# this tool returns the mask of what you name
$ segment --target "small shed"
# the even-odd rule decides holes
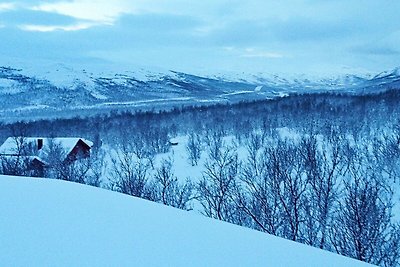
[[[169,144],[172,146],[176,146],[180,143],[179,142],[176,138],[172,138],[169,140]]]

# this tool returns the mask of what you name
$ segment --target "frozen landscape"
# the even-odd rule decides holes
[[[207,0],[199,1],[61,0],[0,1],[0,266],[366,266],[399,267],[400,263],[400,40],[399,1],[354,0],[338,1],[313,0],[249,1]]]
[[[3,104],[0,132],[0,166],[0,186],[3,190],[2,214],[7,214],[0,223],[2,247],[6,248],[0,264],[22,266],[27,264],[40,265],[50,262],[58,266],[83,265],[150,265],[197,266],[262,266],[266,264],[286,266],[355,266],[365,262],[382,266],[398,266],[400,251],[399,197],[400,147],[398,69],[366,78],[351,79],[338,82],[321,80],[317,83],[295,80],[285,83],[234,81],[227,78],[209,78],[172,72],[155,75],[142,74],[140,82],[127,85],[132,76],[121,78],[108,78],[106,84],[88,76],[85,85],[70,84],[71,78],[84,79],[76,73],[57,83],[54,76],[24,76],[22,70],[8,69],[1,97]],[[17,257],[23,250],[25,257]]]

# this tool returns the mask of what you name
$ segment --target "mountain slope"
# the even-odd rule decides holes
[[[0,245],[1,249],[0,266],[367,266],[361,262],[255,231],[161,205],[113,192],[87,186],[55,180],[0,176]]]
[[[106,113],[112,110],[145,110],[158,109],[167,110],[177,106],[186,105],[206,105],[214,103],[235,103],[241,101],[246,101],[275,98],[294,93],[310,93],[332,91],[354,93],[373,93],[388,89],[398,88],[400,84],[400,71],[397,69],[374,76],[365,76],[348,74],[335,77],[315,77],[311,78],[304,75],[285,77],[270,74],[236,75],[200,76],[172,71],[147,71],[143,69],[137,69],[133,71],[110,70],[106,71],[69,67],[61,64],[27,67],[22,69],[10,67],[0,67],[0,119],[7,120],[32,119],[51,116],[55,117],[76,116],[84,114]]]

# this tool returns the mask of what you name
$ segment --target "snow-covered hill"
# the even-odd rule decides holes
[[[249,75],[244,74],[204,75],[200,76],[165,70],[147,70],[143,68],[133,68],[133,70],[121,70],[114,66],[105,66],[73,67],[62,64],[41,65],[18,67],[0,67],[0,117],[4,120],[28,119],[37,117],[58,116],[81,116],[83,112],[92,114],[117,109],[122,110],[168,109],[176,106],[187,105],[205,105],[215,103],[231,103],[280,97],[293,93],[305,93],[331,91],[358,93],[371,93],[400,86],[400,73],[397,69],[374,76],[345,74],[335,77],[309,77],[305,75],[282,76],[275,74],[264,74],[260,73]]]
[[[368,266],[355,260],[248,229],[222,222],[206,218],[200,215],[175,209],[121,194],[88,186],[55,180],[0,176],[0,266]]]

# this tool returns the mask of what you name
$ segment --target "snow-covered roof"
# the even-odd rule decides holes
[[[39,162],[45,165],[48,163],[46,162],[38,156],[20,156],[22,157],[11,156],[5,155],[7,156],[1,156],[2,159],[5,159],[12,162],[16,162],[14,161],[18,159],[23,161],[28,160],[30,162],[38,161]]]
[[[69,154],[80,140],[86,144],[90,147],[92,147],[93,143],[87,139],[74,137],[59,137],[55,138],[39,137],[27,137],[22,139],[25,144],[32,144],[36,148],[39,140],[43,140],[43,146],[41,150],[46,150],[49,146],[50,142],[54,142],[56,144],[60,145],[67,154]],[[14,155],[18,153],[17,142],[20,137],[14,138],[16,137],[9,137],[0,147],[0,155]]]

